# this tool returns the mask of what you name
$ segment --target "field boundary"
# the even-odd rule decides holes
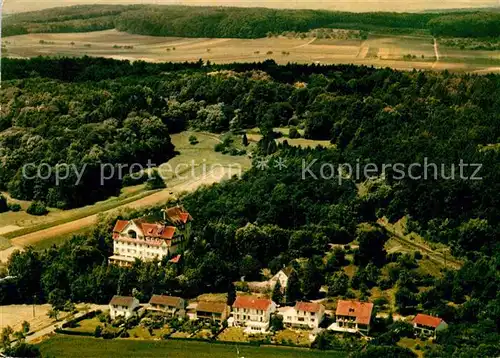
[[[120,206],[125,205],[153,194],[160,190],[154,190],[140,193],[116,202],[109,203],[108,205],[104,204],[101,206],[95,207],[81,213],[77,213],[74,215],[67,218],[54,220],[54,221],[12,231],[1,236],[7,239],[11,240],[21,236],[29,234],[47,229],[81,219],[106,211],[114,209]]]

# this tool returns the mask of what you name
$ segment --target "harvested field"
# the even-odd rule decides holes
[[[433,40],[431,36],[370,35],[367,40],[312,39],[308,38],[303,39],[282,37],[254,39],[225,39],[160,37],[136,35],[111,30],[85,33],[39,34],[32,34],[10,37],[7,46],[7,56],[24,58],[42,55],[59,56],[81,56],[86,55],[119,59],[138,60],[153,62],[176,62],[208,60],[214,63],[250,62],[272,59],[278,63],[285,64],[289,62],[325,64],[345,64],[372,65],[378,67],[390,67],[403,70],[418,69],[427,69],[461,71],[483,71],[500,66],[500,51],[478,51],[440,48],[441,54],[440,61],[436,62]]]

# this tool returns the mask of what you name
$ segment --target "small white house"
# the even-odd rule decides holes
[[[412,322],[415,330],[417,334],[427,336],[436,336],[436,332],[446,329],[448,326],[446,322],[441,318],[428,315],[424,314],[417,314],[417,315]]]
[[[269,281],[270,288],[273,289],[277,282],[279,281],[281,287],[282,293],[285,293],[288,285],[288,280],[291,273],[293,269],[292,267],[286,267],[276,273]]]
[[[318,329],[320,324],[324,318],[325,307],[321,304],[309,302],[297,302],[294,307],[283,307],[279,309],[279,313],[283,316],[283,322],[285,326],[290,327],[300,327],[312,329]]]
[[[109,304],[110,315],[111,319],[114,319],[121,316],[127,319],[131,317],[136,314],[136,311],[139,306],[139,302],[136,298],[128,296],[121,296],[115,295],[112,299]]]

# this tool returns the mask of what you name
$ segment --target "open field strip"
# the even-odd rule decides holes
[[[7,56],[21,58],[33,57],[41,55],[52,56],[91,56],[132,60],[142,60],[152,62],[176,62],[208,60],[214,63],[255,62],[272,59],[281,64],[290,62],[303,63],[372,65],[378,67],[390,67],[403,70],[420,69],[428,69],[460,71],[474,71],[493,70],[500,65],[500,51],[477,51],[439,48],[440,61],[436,63],[436,56],[433,37],[424,35],[404,36],[375,34],[371,35],[365,40],[347,39],[349,40],[274,37],[255,39],[228,39],[161,37],[147,36],[124,33],[112,29],[98,32],[49,34],[41,33],[8,37],[5,42]],[[126,50],[125,46],[134,46]],[[402,57],[410,55],[411,59]]]
[[[347,357],[347,353],[330,351],[319,351],[307,349],[269,346],[256,346],[225,344],[218,344],[181,340],[169,340],[163,341],[119,339],[109,340],[72,336],[56,335],[51,338],[42,342],[39,346],[43,356],[52,356],[60,358],[71,357],[89,358],[100,357],[117,358],[130,357],[139,358],[154,357],[199,358],[210,358],[214,357],[221,358],[247,357],[256,358],[277,358],[281,357],[294,358],[316,358],[325,357],[334,358]],[[237,348],[241,354],[237,354]]]

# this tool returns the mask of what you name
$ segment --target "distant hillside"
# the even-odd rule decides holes
[[[29,33],[52,32],[82,32],[103,30],[115,28],[122,31],[138,34],[160,36],[231,38],[255,38],[264,37],[269,34],[280,34],[286,31],[304,32],[316,28],[341,28],[403,32],[429,30],[436,36],[477,37],[491,37],[500,35],[500,14],[491,12],[431,13],[408,13],[380,12],[358,13],[311,10],[280,10],[264,8],[200,7],[137,5],[125,6],[103,5],[63,7],[36,12],[22,13],[6,17],[3,24],[2,33],[4,37]]]
[[[178,5],[201,6],[227,6],[250,7],[260,7],[284,9],[306,9],[340,11],[361,12],[387,11],[406,12],[415,12],[427,10],[431,10],[448,11],[448,9],[469,9],[499,6],[497,0],[443,0],[439,1],[427,0],[404,1],[398,0],[320,0],[316,1],[306,0],[296,0],[292,1],[280,0],[170,0],[50,0],[39,1],[27,0],[4,0],[4,13],[14,13],[40,10],[60,6],[88,5],[101,4],[128,5],[135,4]]]

